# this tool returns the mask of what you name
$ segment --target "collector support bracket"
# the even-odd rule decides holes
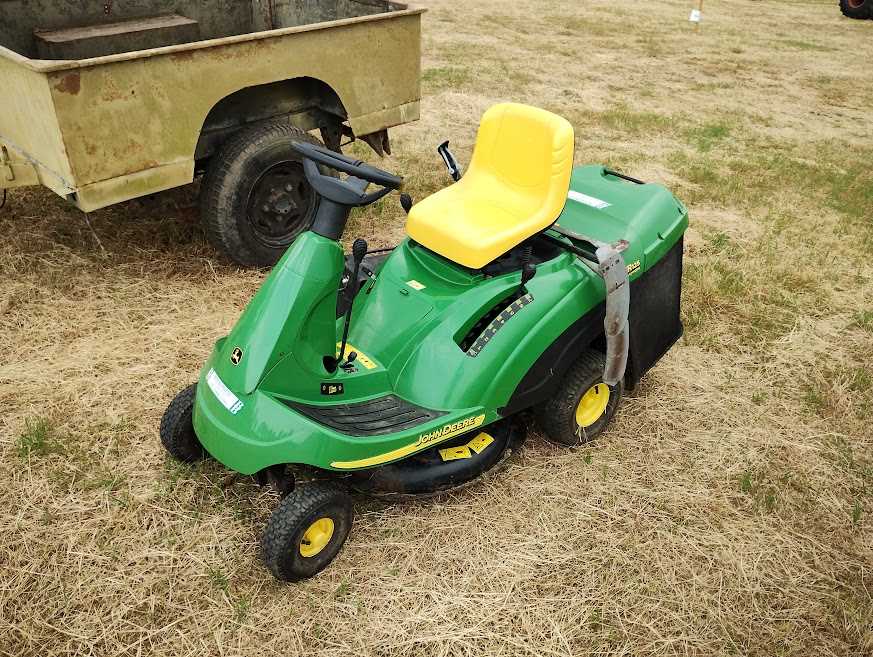
[[[630,288],[628,272],[622,254],[630,244],[622,239],[610,244],[562,227],[556,223],[551,227],[555,232],[572,240],[586,242],[594,247],[596,262],[592,261],[591,256],[577,247],[568,245],[547,235],[545,236],[559,245],[572,251],[603,278],[606,290],[606,307],[604,325],[607,352],[603,375],[603,381],[612,387],[623,379],[627,364],[629,349],[629,322]]]
[[[629,325],[628,321],[630,298],[630,287],[627,269],[620,251],[614,245],[604,244],[597,247],[596,254],[599,264],[599,273],[603,279],[606,287],[606,308],[604,324],[607,351],[602,381],[611,386],[615,385],[624,378],[629,350]]]

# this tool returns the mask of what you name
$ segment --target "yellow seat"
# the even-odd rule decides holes
[[[407,220],[407,231],[411,238],[431,250],[466,267],[479,269],[520,243],[548,227],[557,219],[566,203],[573,163],[574,133],[572,126],[563,118],[544,110],[524,105],[507,103],[494,106],[485,113],[481,121],[472,160],[466,173],[460,181],[430,196],[413,207]]]

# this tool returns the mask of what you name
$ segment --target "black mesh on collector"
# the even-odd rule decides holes
[[[632,284],[629,317],[630,336],[629,379],[632,384],[639,380],[670,348],[681,337],[683,330],[680,313],[683,241],[681,238],[662,259]]]
[[[354,436],[370,436],[387,434],[411,428],[442,416],[444,412],[424,408],[413,404],[393,395],[388,395],[377,399],[353,404],[336,404],[321,406],[308,405],[282,399],[280,401],[294,410],[319,423],[341,433]]]

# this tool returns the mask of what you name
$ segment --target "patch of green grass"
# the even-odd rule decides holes
[[[832,364],[819,367],[817,372],[803,387],[802,400],[810,411],[820,417],[843,420],[854,418],[865,420],[873,402],[873,372],[865,365]]]
[[[861,328],[869,332],[873,332],[873,310],[866,310],[856,313],[854,320],[853,325]]]
[[[787,49],[822,52],[832,52],[836,50],[830,47],[824,46],[820,44],[801,40],[787,39],[789,40],[782,40],[777,43]]]
[[[690,140],[701,153],[707,153],[720,143],[730,137],[732,130],[732,126],[727,123],[719,121],[705,124],[690,130],[689,135]]]
[[[468,68],[457,66],[447,66],[430,68],[423,71],[422,76],[422,81],[423,85],[428,92],[433,93],[450,89],[456,89],[470,83],[472,76]]]
[[[333,594],[335,599],[342,599],[346,597],[350,594],[351,590],[351,584],[347,581],[343,581],[338,585]]]
[[[867,369],[863,367],[853,367],[849,372],[849,378],[848,387],[850,391],[862,393],[868,393],[873,387],[873,377]]]
[[[862,516],[863,510],[862,506],[859,500],[855,500],[852,509],[851,516],[853,524],[857,525],[860,521]]]
[[[218,567],[210,567],[207,572],[207,577],[211,586],[225,593],[228,592],[230,583],[227,575]]]
[[[251,601],[248,597],[242,596],[236,600],[234,605],[235,611],[235,621],[241,625],[247,620],[251,607]]]
[[[62,447],[55,437],[53,424],[47,418],[28,418],[25,422],[25,427],[16,440],[16,451],[18,456],[24,460],[32,456],[44,456],[62,451]]]
[[[635,111],[625,107],[616,107],[597,114],[599,121],[607,127],[621,132],[626,135],[640,134],[664,130],[672,127],[674,122],[670,117],[659,113]]]
[[[579,38],[586,37],[599,37],[614,36],[616,27],[598,17],[571,15],[553,15],[546,17],[545,21],[557,29],[559,35]]]
[[[116,471],[106,470],[100,471],[99,469],[94,475],[86,479],[82,484],[82,490],[105,490],[108,492],[118,492],[127,479],[127,475]]]
[[[828,398],[825,392],[820,386],[811,384],[806,384],[803,389],[802,400],[811,411],[818,415],[826,415],[830,406]]]
[[[739,491],[749,497],[756,508],[763,508],[767,513],[772,512],[776,509],[779,499],[779,490],[777,482],[771,481],[760,472],[753,469],[748,469],[743,472],[739,480]],[[787,483],[786,475],[781,478],[781,483]]]
[[[820,98],[824,103],[831,105],[843,106],[848,104],[853,95],[858,92],[855,81],[847,78],[837,78],[822,75],[808,80],[809,86],[817,91]]]
[[[721,231],[718,231],[706,237],[708,247],[715,253],[723,253],[733,251],[736,246],[727,234]]]

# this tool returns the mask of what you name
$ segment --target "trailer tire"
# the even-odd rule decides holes
[[[855,19],[867,19],[873,17],[873,0],[840,0],[840,10],[847,17]]]
[[[321,145],[320,141],[284,120],[275,120],[238,131],[222,146],[213,158],[204,177],[201,192],[201,216],[209,241],[238,265],[249,267],[268,267],[274,265],[300,233],[310,226],[317,207],[317,195],[305,178],[301,156],[290,147],[292,141]]]

